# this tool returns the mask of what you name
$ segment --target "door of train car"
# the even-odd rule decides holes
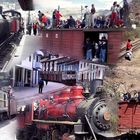
[[[140,102],[132,101],[128,101],[130,102],[120,102],[119,105],[118,116],[119,116],[118,120],[119,128],[120,131],[129,133],[130,132],[140,133]]]
[[[87,49],[86,45],[87,47],[86,43],[87,44],[86,40],[89,39],[90,45],[91,43],[92,55],[92,60],[94,61],[98,61],[103,63],[107,63],[108,58],[107,53],[108,55],[108,34],[107,32],[97,31],[85,31],[84,34],[84,45],[83,50],[84,58],[88,59],[87,56],[87,51],[89,47]]]

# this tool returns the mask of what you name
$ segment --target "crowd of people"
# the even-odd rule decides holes
[[[97,16],[96,11],[94,4],[91,5],[91,9],[89,10],[88,6],[85,6],[85,10],[84,14],[83,19],[74,19],[74,18],[71,14],[68,19],[64,20],[61,19],[63,16],[60,12],[59,10],[55,9],[52,14],[52,18],[48,18],[45,14],[40,11],[38,11],[38,21],[34,22],[31,28],[31,26],[30,25],[30,29],[33,28],[33,32],[35,36],[38,30],[38,32],[39,32],[41,28],[47,29],[52,28],[102,28],[119,27],[128,26],[129,9],[130,9],[129,5],[127,1],[128,0],[123,0],[123,5],[122,7],[115,1],[112,6],[109,15],[103,15]]]
[[[97,61],[101,61],[99,62],[104,63],[106,62],[107,50],[107,40],[105,36],[103,36],[98,42],[92,41],[88,38],[86,40],[85,44],[83,48],[84,49],[84,53],[85,59],[90,60]]]
[[[136,101],[140,102],[140,92],[136,92],[132,94],[129,92],[127,92],[123,94],[123,101]]]

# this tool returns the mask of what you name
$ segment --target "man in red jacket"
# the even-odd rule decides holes
[[[129,39],[128,39],[126,47],[126,51],[133,49],[132,48],[131,40]]]
[[[128,39],[126,47],[126,50],[125,59],[131,61],[132,57],[132,46],[131,41],[132,40]]]
[[[60,18],[62,17],[61,13],[57,10],[55,14],[56,20],[56,26],[58,26],[60,22]]]

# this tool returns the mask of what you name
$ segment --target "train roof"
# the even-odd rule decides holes
[[[46,31],[62,31],[60,30],[65,31],[76,31],[91,32],[102,32],[100,33],[107,32],[116,32],[125,31],[132,30],[132,28],[127,28],[123,27],[125,28],[121,27],[117,27],[119,28],[86,28],[88,29],[80,28],[70,28],[68,29],[64,28],[58,29],[60,28],[45,29],[43,30]]]

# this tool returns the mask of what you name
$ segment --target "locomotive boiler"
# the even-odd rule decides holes
[[[35,140],[43,140],[41,139],[50,140],[84,140],[82,139],[88,140],[95,139],[95,140],[99,137],[112,137],[113,135],[111,132],[111,112],[108,107],[105,101],[102,97],[98,96],[94,97],[95,96],[90,96],[89,98],[85,98],[83,94],[83,88],[80,86],[74,86],[69,89],[63,91],[59,93],[55,93],[48,95],[47,99],[42,99],[39,101],[34,102],[32,105],[26,106],[23,112],[20,112],[18,119],[19,125],[19,132],[17,136],[18,139]]]

